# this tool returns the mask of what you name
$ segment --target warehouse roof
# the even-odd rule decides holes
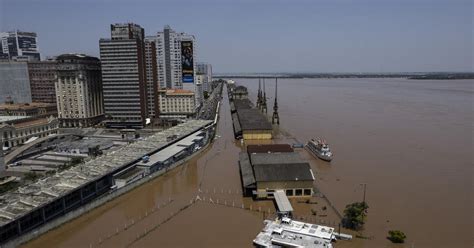
[[[235,109],[239,110],[240,109],[251,109],[253,106],[252,102],[248,99],[236,99],[232,102],[234,102]]]
[[[242,177],[242,182],[244,187],[248,187],[256,182],[255,179],[253,170],[249,160],[248,154],[242,151],[239,155],[239,164]]]
[[[247,147],[247,151],[249,154],[256,153],[279,153],[283,152],[286,153],[290,152],[294,152],[294,149],[288,144],[264,144],[262,145],[248,145]]]
[[[190,120],[182,124],[170,128],[115,150],[111,151],[79,165],[70,168],[47,177],[38,179],[36,182],[25,185],[0,195],[0,225],[3,225],[23,215],[37,207],[41,206],[53,201],[59,197],[73,191],[77,188],[84,185],[128,164],[139,159],[145,155],[153,152],[166,146],[170,143],[166,138],[172,135],[182,138],[212,123],[212,121],[202,120]],[[171,150],[177,145],[173,144]]]
[[[232,117],[234,129],[235,134],[238,134],[242,132],[242,130],[237,116],[234,112],[234,114],[232,114]]]
[[[236,91],[248,92],[247,91],[247,87],[240,85],[236,87],[235,90]]]
[[[259,110],[255,109],[239,109],[238,107],[237,112],[239,119],[240,124],[243,131],[248,130],[272,130],[272,125],[267,119]]]
[[[253,167],[255,174],[255,178],[257,182],[263,182],[286,181],[314,181],[313,174],[308,163],[287,163],[283,164],[272,164],[254,165]]]
[[[292,163],[302,163],[304,162],[298,153],[254,153],[250,154],[251,161],[252,165],[267,164],[271,164]]]
[[[180,146],[188,147],[194,144],[196,142],[194,141],[199,141],[203,139],[204,137],[202,136],[203,132],[201,131],[197,131],[199,132],[194,133],[178,142],[177,145]]]

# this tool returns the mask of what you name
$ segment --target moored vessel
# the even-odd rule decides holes
[[[333,157],[333,155],[326,141],[319,138],[315,139],[311,139],[306,145],[306,147],[310,153],[319,158],[325,161],[331,161]]]

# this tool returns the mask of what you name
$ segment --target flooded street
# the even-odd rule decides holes
[[[279,101],[281,124],[279,143],[283,140],[306,142],[311,137],[323,136],[331,145],[336,157],[330,164],[317,160],[302,150],[300,155],[309,160],[317,178],[315,185],[321,190],[341,213],[346,204],[362,200],[363,194],[361,183],[367,183],[367,201],[370,206],[364,236],[372,238],[368,240],[357,238],[349,242],[337,242],[334,247],[401,247],[390,243],[385,237],[389,229],[400,229],[408,235],[406,247],[472,247],[473,237],[472,197],[473,193],[472,140],[473,119],[472,114],[473,81],[411,81],[400,79],[284,79],[279,81]],[[254,201],[242,198],[238,161],[240,144],[234,141],[228,100],[224,89],[216,141],[207,150],[184,165],[30,242],[22,247],[157,247],[251,247],[253,239],[263,226],[263,217],[276,211],[272,201]],[[327,205],[324,199],[319,199],[317,207],[291,200],[296,210],[296,215],[311,219],[311,208],[320,208]],[[257,79],[236,79],[237,83],[247,86],[254,98],[258,87]],[[268,112],[270,116],[273,106],[274,81],[267,80]],[[323,220],[332,225],[338,221],[335,211],[329,210]],[[197,195],[202,201],[193,202]]]
[[[270,201],[261,201],[255,202],[251,199],[242,197],[240,177],[238,165],[238,154],[241,150],[241,144],[234,140],[230,110],[226,90],[224,90],[220,118],[216,140],[207,150],[187,163],[148,183],[56,229],[23,246],[26,247],[149,247],[158,242],[166,247],[179,247],[197,245],[203,247],[252,247],[252,241],[263,226],[263,219],[275,213],[274,203]],[[309,218],[311,214],[311,205],[293,201],[298,216]],[[327,209],[325,217],[317,219],[313,217],[314,221],[324,221],[333,225],[339,221],[336,214]],[[203,200],[189,206],[191,201],[198,195]],[[326,206],[324,199],[320,199],[319,208]],[[189,207],[181,211],[182,207]],[[304,157],[305,152],[301,151]]]

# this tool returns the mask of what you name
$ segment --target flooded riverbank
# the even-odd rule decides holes
[[[342,210],[347,203],[362,200],[363,192],[362,182],[367,184],[367,201],[370,207],[365,233],[375,238],[369,247],[382,247],[391,245],[384,240],[389,229],[401,229],[408,235],[406,247],[472,247],[473,243],[473,149],[473,110],[474,80],[428,80],[424,81],[399,79],[283,79],[278,81],[280,126],[298,140],[305,141],[312,137],[322,136],[330,143],[335,156],[330,166],[318,159],[318,187]],[[236,80],[249,87],[252,94],[258,90],[258,80],[242,80]],[[274,97],[274,80],[266,79],[267,96]],[[267,102],[273,104],[273,98]]]
[[[184,165],[90,212],[56,229],[23,246],[26,247],[98,247],[142,247],[155,242],[164,243],[168,247],[181,247],[202,242],[202,246],[217,247],[227,243],[226,247],[251,247],[253,239],[263,226],[263,219],[275,213],[275,207],[273,201],[253,201],[249,198],[242,198],[240,176],[238,166],[238,154],[241,150],[241,144],[234,140],[228,100],[226,96],[222,103],[220,120],[216,139],[210,148]],[[298,216],[336,225],[339,219],[331,209],[324,211],[324,217],[311,216],[312,205],[293,201]],[[318,209],[327,206],[325,199],[318,199]],[[186,208],[197,195],[202,200]],[[175,235],[162,235],[167,232]],[[223,232],[227,235],[214,235]],[[200,236],[198,240],[193,239]]]
[[[279,80],[279,102],[281,122],[280,141],[303,142],[312,137],[321,136],[327,139],[336,155],[330,165],[314,158],[305,151],[300,151],[303,157],[309,160],[317,178],[316,185],[341,213],[346,204],[363,199],[361,183],[367,183],[367,198],[370,208],[365,234],[373,240],[356,239],[349,242],[337,242],[335,247],[395,247],[385,237],[388,229],[402,229],[408,236],[406,247],[472,247],[472,109],[473,83],[469,81],[410,81],[399,79],[382,79],[306,80]],[[251,241],[263,226],[263,212],[226,207],[200,202],[182,211],[153,231],[150,229],[166,220],[198,195],[226,202],[274,212],[274,204],[270,201],[255,202],[240,195],[241,186],[237,160],[241,144],[234,141],[228,103],[226,97],[222,103],[220,120],[216,140],[208,150],[184,165],[151,182],[84,215],[28,243],[24,247],[124,247],[144,247],[162,243],[164,247],[182,247],[194,245],[206,247],[251,247]],[[318,206],[293,202],[297,215],[311,217],[311,208],[319,208],[327,204],[320,198]],[[236,81],[249,87],[252,95],[259,85],[256,80],[240,79]],[[328,210],[328,217],[319,217],[328,222],[338,221],[336,214]],[[267,80],[267,96],[273,97],[273,82]],[[273,105],[273,99],[269,99],[269,116]],[[145,232],[149,233],[137,240]]]

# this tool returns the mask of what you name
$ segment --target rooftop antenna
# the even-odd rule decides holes
[[[280,124],[280,120],[278,112],[277,94],[277,90],[278,84],[277,78],[275,78],[275,97],[273,111],[272,120],[272,124],[276,124],[275,123],[279,125]]]
[[[262,112],[268,113],[267,112],[267,107],[266,98],[265,83],[265,78],[263,78],[263,91],[262,106]]]

